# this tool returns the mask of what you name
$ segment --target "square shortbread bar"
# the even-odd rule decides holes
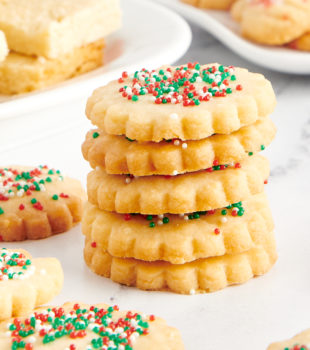
[[[46,59],[42,57],[29,56],[16,53],[17,52],[10,52],[5,60],[0,63],[0,93],[5,94],[12,94],[23,93],[37,90],[79,75],[99,67],[103,64],[104,50],[104,38],[79,48],[74,48],[71,52],[60,56],[56,59]]]
[[[0,0],[0,30],[4,31],[9,48],[14,51],[28,55],[43,56],[47,58],[56,58],[65,54],[73,51],[74,48],[81,47],[106,36],[120,27],[121,21],[121,13],[119,0]]]
[[[6,57],[8,53],[8,49],[5,36],[3,32],[1,30],[0,33],[0,62],[4,60]]]

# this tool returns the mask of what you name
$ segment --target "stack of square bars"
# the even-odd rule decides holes
[[[87,102],[86,115],[99,129],[89,131],[82,147],[84,157],[94,169],[88,176],[88,200],[83,219],[83,232],[86,237],[84,256],[87,264],[93,271],[119,283],[147,290],[166,290],[187,294],[215,291],[232,284],[242,283],[255,276],[264,274],[272,267],[277,257],[273,232],[274,225],[264,190],[269,174],[269,163],[259,152],[269,145],[275,135],[275,127],[269,116],[275,108],[275,96],[270,83],[262,75],[251,73],[244,69],[213,64],[202,66],[196,62],[177,67],[166,66],[156,71],[141,70],[130,76],[125,71],[120,79],[96,90]]]

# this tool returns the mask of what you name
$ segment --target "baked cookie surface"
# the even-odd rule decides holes
[[[267,350],[309,350],[310,348],[310,330],[308,329],[298,334],[292,338],[288,340],[280,342],[277,342],[270,345]]]
[[[298,38],[310,30],[310,0],[253,0],[249,1],[245,0],[239,0],[232,6],[232,15],[241,25],[241,31],[242,35],[249,39],[262,44],[275,45],[281,45],[286,44]]]
[[[31,312],[36,307],[51,301],[61,290],[63,282],[63,272],[60,264],[58,260],[54,258],[32,258],[29,253],[21,249],[12,249],[0,248],[0,321],[15,316],[22,316]],[[0,346],[1,350],[5,348]]]
[[[69,230],[73,225],[81,220],[83,200],[85,199],[85,194],[80,182],[77,180],[62,176],[60,171],[43,166],[35,168],[15,166],[0,169],[0,236],[3,241],[18,241],[28,239],[39,239],[47,237],[57,233],[61,233]]]
[[[17,53],[28,55],[42,56],[51,59],[55,59],[73,51],[73,50],[101,39],[120,27],[121,21],[120,5],[118,0],[43,0],[5,0],[0,2],[0,29],[5,32],[9,48]]]
[[[289,44],[289,47],[297,50],[306,51],[310,51],[310,32],[308,32],[306,33]]]
[[[141,289],[150,290],[169,290],[178,293],[187,294],[191,294],[203,292],[212,292],[224,288],[229,285],[243,283],[255,276],[265,274],[273,265],[277,258],[274,237],[272,232],[265,241],[265,242],[243,253],[197,260],[192,262],[181,265],[173,265],[166,262],[146,262],[141,260],[118,258],[113,257],[99,247],[93,247],[91,242],[87,237],[85,242],[84,255],[86,263],[92,271],[100,275],[111,278],[113,281],[130,286],[135,286]]]
[[[134,177],[123,175],[109,175],[99,168],[89,173],[87,183],[88,198],[89,202],[104,210],[122,213],[161,214],[165,213],[180,214],[221,208],[246,199],[252,195],[262,192],[264,184],[269,175],[269,162],[262,155],[252,155],[237,166],[220,166],[207,170],[168,177],[164,176]]]
[[[156,71],[140,70],[130,77],[125,71],[120,79],[96,90],[87,101],[86,114],[90,121],[108,134],[125,135],[129,138],[140,141],[153,141],[158,142],[166,139],[196,140],[208,137],[215,133],[228,134],[256,121],[261,117],[265,117],[273,111],[275,106],[275,96],[269,81],[259,74],[250,73],[245,69],[221,66],[217,64],[202,65],[189,63],[187,66],[173,67],[166,66]]]
[[[68,53],[64,54],[54,59],[46,59],[42,57],[28,56],[14,52],[10,52],[6,59],[0,65],[0,93],[7,94],[16,94],[29,92],[43,88],[77,76],[87,72],[103,65],[104,47],[104,40],[100,40],[75,49]]]
[[[222,10],[228,10],[235,0],[180,0],[183,2],[197,7],[204,8]]]
[[[102,304],[91,305],[80,303],[67,303],[62,306],[36,309],[34,313],[29,313],[27,317],[12,319],[0,324],[0,346],[2,350],[8,350],[21,348],[20,343],[26,349],[50,350],[69,349],[104,349],[127,350],[183,350],[184,346],[178,330],[167,325],[165,321],[153,315],[148,316],[132,311],[119,311],[119,307]]]
[[[133,258],[146,261],[164,260],[174,264],[183,264],[197,259],[230,254],[236,254],[244,252],[263,242],[274,228],[273,221],[265,194],[258,194],[241,203],[237,203],[231,206],[213,211],[178,215],[143,216],[139,215],[123,215],[102,211],[88,203],[83,216],[82,229],[85,236],[92,242],[92,246],[97,247],[115,257]]]
[[[202,140],[194,141],[182,141],[178,139],[162,141],[158,143],[150,142],[139,142],[121,136],[109,135],[102,130],[98,129],[89,131],[83,144],[82,149],[84,157],[94,169],[98,166],[102,167],[109,174],[131,174],[137,176],[162,175],[172,175],[176,170],[179,174],[189,172],[193,172],[211,167],[215,164],[225,164],[236,163],[241,161],[248,156],[249,152],[256,153],[264,149],[268,146],[275,136],[276,129],[271,119],[268,117],[259,120],[252,125],[244,127],[229,135],[214,135]]]

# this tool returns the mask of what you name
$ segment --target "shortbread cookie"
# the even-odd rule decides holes
[[[12,52],[7,56],[6,60],[0,63],[0,93],[7,94],[13,94],[29,92],[43,88],[87,72],[96,68],[103,64],[103,55],[104,40],[99,41],[77,48],[66,54],[55,59],[45,59],[41,57],[28,56]]]
[[[148,316],[134,311],[119,311],[118,306],[111,306],[104,304],[91,305],[80,303],[67,303],[60,307],[47,307],[34,310],[25,317],[8,320],[0,324],[0,350],[9,350],[22,348],[28,350],[34,349],[39,350],[60,350],[64,349],[73,350],[77,349],[128,350],[183,350],[184,346],[178,330],[167,325],[165,321],[152,315]]]
[[[269,177],[269,164],[267,159],[259,155],[249,157],[237,166],[222,166],[224,170],[210,169],[193,173],[174,176],[158,176],[134,178],[123,175],[107,175],[100,167],[88,174],[88,198],[91,203],[104,210],[122,213],[159,214],[167,213],[178,214],[221,208],[233,203],[247,199],[250,195],[262,192],[265,180]],[[215,169],[221,169],[220,165]]]
[[[303,35],[299,38],[290,43],[289,42],[289,47],[297,50],[306,51],[310,51],[310,32],[307,33]]]
[[[244,253],[204,259],[200,259],[183,265],[173,265],[166,262],[145,262],[140,260],[130,259],[115,258],[98,247],[93,247],[91,240],[86,238],[84,253],[85,260],[90,269],[96,273],[110,278],[116,282],[130,286],[135,286],[141,289],[150,290],[170,290],[177,293],[188,294],[192,294],[198,292],[212,292],[224,288],[229,285],[243,283],[255,276],[265,274],[272,266],[275,262],[277,258],[273,234],[272,232],[263,244],[255,247]]]
[[[197,7],[204,8],[220,10],[228,10],[235,0],[180,0],[183,2]]]
[[[84,46],[103,38],[120,27],[121,18],[119,0],[43,0],[11,0],[0,2],[0,29],[5,32],[9,48],[14,51],[22,54],[40,56],[53,59],[58,59],[68,53],[74,52],[74,49]]]
[[[309,350],[310,348],[310,330],[308,329],[288,340],[271,344],[268,348],[267,350]]]
[[[178,138],[184,140],[196,140],[206,138],[215,133],[228,134],[256,121],[261,117],[265,117],[273,111],[275,106],[275,96],[270,82],[261,75],[252,73],[240,68],[226,67],[215,64],[201,66],[197,63],[189,63],[188,65],[179,67],[163,67],[157,71],[142,70],[129,77],[127,72],[123,73],[120,79],[94,91],[93,95],[89,98],[86,109],[87,117],[97,126],[108,134],[125,135],[129,138],[141,141],[158,141]]]
[[[33,259],[29,253],[23,250],[0,248],[0,321],[15,316],[22,316],[31,312],[37,306],[47,303],[59,293],[62,287],[63,281],[63,272],[60,264],[58,260],[54,258],[37,258]],[[5,348],[0,345],[1,350]]]
[[[83,232],[91,241],[93,247],[98,247],[115,257],[133,258],[148,261],[164,260],[174,264],[183,264],[201,258],[241,253],[248,250],[261,243],[270,233],[274,228],[273,221],[265,194],[258,194],[243,202],[234,204],[228,208],[219,209],[214,211],[194,213],[180,216],[176,215],[147,216],[137,215],[124,215],[102,211],[88,203],[85,209],[82,228]]]
[[[6,57],[8,53],[8,49],[7,44],[4,33],[0,30],[0,62],[2,62]]]
[[[47,237],[53,234],[64,232],[70,229],[73,225],[81,220],[83,200],[85,199],[85,194],[79,181],[77,180],[62,176],[58,170],[50,169],[46,166],[40,166],[36,168],[14,166],[0,169],[0,239],[6,241],[16,241],[28,239],[38,239]]]
[[[234,18],[240,22],[242,35],[249,39],[259,43],[273,45],[282,45],[290,42],[298,38],[310,30],[310,0],[253,0],[249,1],[245,0],[239,0],[232,6],[232,14]]]
[[[109,135],[99,129],[89,131],[83,144],[82,149],[84,158],[89,161],[93,168],[100,166],[109,174],[131,174],[137,176],[160,175],[172,175],[176,170],[179,174],[187,172],[192,172],[211,167],[217,164],[225,164],[238,163],[248,156],[249,153],[256,153],[264,149],[268,146],[275,136],[276,129],[271,119],[268,117],[259,120],[254,124],[242,128],[230,135],[221,135],[217,134],[205,139],[196,141],[182,141],[178,139],[163,141],[159,143],[149,142],[139,142],[120,136]]]

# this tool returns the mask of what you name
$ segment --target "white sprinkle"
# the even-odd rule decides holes
[[[226,223],[228,220],[226,217],[222,217],[221,220],[222,223]]]
[[[190,290],[190,295],[195,295],[196,293],[197,292],[193,289]]]
[[[178,175],[178,171],[176,170],[173,171],[173,176],[174,176]]]
[[[182,146],[183,149],[187,149],[188,146],[187,143],[183,143]]]
[[[163,216],[165,215],[162,214],[158,215],[158,217],[159,219],[163,219],[165,217]]]
[[[125,180],[126,185],[127,184],[131,183],[131,180],[128,176]]]
[[[189,218],[186,214],[184,217],[185,222],[186,221],[190,220],[189,219]]]
[[[173,144],[176,146],[179,146],[180,144],[180,140],[174,140]]]
[[[178,119],[179,118],[178,114],[175,113],[171,113],[173,114],[170,114],[170,118],[173,119]]]
[[[159,225],[163,225],[163,221],[162,220],[158,220],[157,223]]]

